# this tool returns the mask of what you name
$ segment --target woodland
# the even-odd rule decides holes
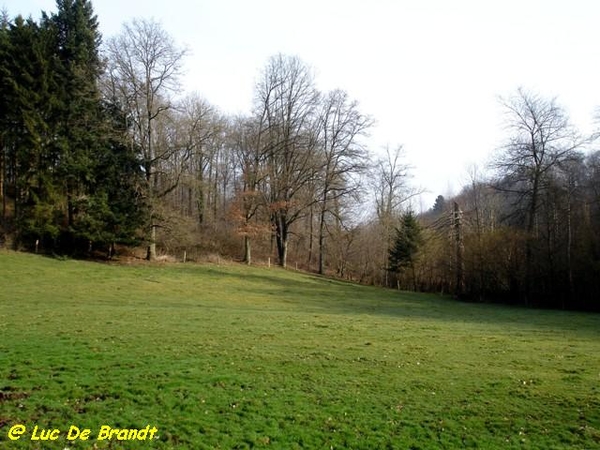
[[[183,93],[180,74],[187,54],[156,21],[139,18],[124,25],[120,35],[103,38],[90,0],[57,0],[55,13],[44,13],[39,20],[2,13],[0,30],[0,246],[48,254],[111,259],[140,248],[149,261],[167,255],[190,261],[218,257],[259,265],[276,264],[360,283],[410,290],[450,294],[467,301],[508,303],[534,307],[600,310],[600,155],[594,136],[584,136],[575,129],[558,99],[521,89],[500,100],[506,118],[505,139],[495,150],[490,167],[470,170],[470,182],[450,199],[440,195],[428,211],[417,213],[413,201],[419,194],[401,144],[377,152],[366,144],[375,119],[361,110],[359,103],[343,90],[319,91],[312,68],[296,56],[273,55],[258,74],[250,114],[227,116],[196,93]]]

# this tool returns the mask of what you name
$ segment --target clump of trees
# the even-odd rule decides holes
[[[471,181],[453,201],[460,206],[460,220],[456,222],[456,211],[446,207],[445,212],[431,211],[422,218],[431,236],[426,246],[421,275],[422,289],[454,292],[467,299],[478,301],[498,301],[559,308],[600,309],[600,285],[597,281],[600,274],[600,223],[599,170],[600,152],[588,150],[595,137],[581,137],[570,123],[567,114],[555,99],[548,99],[521,89],[511,97],[501,100],[506,113],[507,143],[498,149],[492,164],[490,177],[481,178],[475,169],[471,173]],[[462,290],[453,281],[461,270]],[[460,246],[456,241],[460,231]]]
[[[140,172],[136,158],[137,149],[127,144],[128,131],[122,109],[111,99],[102,95],[98,84],[102,71],[98,25],[89,1],[58,0],[56,13],[43,15],[39,22],[18,17],[11,21],[4,15],[0,28],[0,189],[2,199],[2,238],[13,237],[16,245],[31,248],[39,246],[59,251],[89,251],[91,247],[109,247],[116,242],[134,242],[144,213],[144,201],[139,192]]]
[[[195,93],[182,93],[179,78],[186,54],[156,21],[139,19],[124,25],[121,33],[102,42],[90,0],[57,0],[57,13],[43,14],[39,21],[4,15],[0,27],[0,244],[48,252],[82,254],[104,251],[112,256],[116,243],[145,247],[144,256],[151,261],[163,252],[190,259],[213,255],[236,258],[249,264],[271,262],[369,284],[416,290],[449,293],[475,301],[502,301],[553,307],[599,309],[600,241],[600,153],[585,151],[591,141],[577,135],[559,103],[521,90],[501,103],[507,114],[507,143],[497,151],[490,176],[483,177],[473,168],[470,183],[454,199],[438,196],[430,211],[416,216],[410,201],[421,192],[413,186],[402,146],[388,147],[376,157],[364,145],[373,121],[344,90],[319,91],[311,68],[298,58],[279,54],[269,59],[257,78],[251,113],[229,117]]]
[[[239,242],[243,237],[243,260],[251,264],[254,243],[261,259],[271,253],[281,266],[287,266],[290,253],[296,262],[326,273],[330,254],[340,250],[331,241],[332,236],[342,236],[352,223],[350,211],[360,192],[360,181],[369,166],[367,151],[361,141],[372,124],[372,119],[360,111],[358,104],[344,91],[319,92],[311,68],[297,58],[279,54],[269,59],[256,85],[252,114],[242,117],[226,117],[196,94],[182,95],[178,77],[186,54],[155,21],[140,19],[124,25],[121,33],[102,44],[93,8],[88,0],[59,0],[56,14],[44,14],[40,20],[4,17],[0,32],[2,111],[0,119],[1,153],[2,239],[18,247],[79,254],[124,243],[146,243],[148,260],[157,258],[157,248],[167,252],[238,254]],[[298,260],[306,248],[309,257]]]

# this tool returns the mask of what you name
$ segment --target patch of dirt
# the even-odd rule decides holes
[[[30,394],[26,392],[22,392],[9,390],[8,391],[2,390],[4,391],[0,391],[0,403],[2,403],[10,401],[20,400],[29,397]]]

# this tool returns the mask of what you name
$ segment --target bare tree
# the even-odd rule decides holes
[[[325,247],[327,219],[329,215],[339,222],[341,218],[338,212],[341,199],[358,193],[360,174],[367,169],[367,154],[366,150],[359,141],[373,123],[372,119],[362,114],[358,109],[358,103],[350,100],[346,92],[339,90],[334,90],[326,95],[321,103],[321,111],[319,119],[319,126],[321,153],[323,168],[320,176],[319,201],[319,228],[318,235],[319,257],[319,274],[324,274],[325,268]]]
[[[161,120],[173,106],[171,95],[179,86],[178,81],[181,67],[186,51],[178,47],[168,33],[154,20],[136,19],[124,25],[121,34],[107,41],[106,51],[109,60],[108,75],[108,86],[112,91],[113,97],[119,99],[127,111],[133,135],[132,142],[140,151],[146,178],[148,202],[152,206],[157,199],[176,187],[172,183],[159,189],[158,168],[162,162],[168,160],[176,149],[159,143],[157,128]],[[159,216],[152,211],[147,259],[156,259],[156,233]]]
[[[395,217],[398,218],[401,212],[402,205],[407,201],[421,193],[413,189],[409,184],[411,166],[404,161],[405,153],[402,145],[399,145],[393,150],[386,146],[386,155],[377,160],[374,167],[372,180],[375,197],[376,211],[378,219],[383,222],[388,221]]]
[[[267,174],[265,167],[266,156],[265,149],[261,144],[260,124],[253,118],[239,118],[235,119],[232,125],[230,137],[236,156],[236,164],[239,171],[236,193],[236,201],[234,205],[234,217],[239,224],[238,231],[243,237],[244,243],[244,252],[243,261],[247,264],[252,264],[252,238],[258,235],[266,227],[258,220],[259,212],[264,206],[263,197],[261,193]]]
[[[213,158],[214,142],[217,137],[223,133],[225,126],[225,122],[216,109],[197,94],[193,93],[183,99],[178,106],[179,114],[179,120],[183,142],[182,149],[188,158],[182,183],[182,188],[185,192],[188,214],[193,215],[199,225],[203,224],[205,217],[207,184],[205,180],[208,169]]]
[[[574,218],[577,217],[577,199],[586,197],[583,188],[585,185],[585,159],[582,153],[576,152],[572,158],[560,165],[556,175],[556,180],[564,200],[564,212],[566,224],[566,240],[565,244],[566,250],[567,292],[567,298],[563,298],[562,307],[565,308],[567,301],[570,303],[574,296],[574,280],[573,259],[575,234],[578,228]]]
[[[555,99],[548,100],[519,88],[515,95],[501,101],[507,116],[507,127],[511,136],[492,165],[498,172],[500,182],[496,183],[497,188],[513,197],[515,205],[523,214],[527,236],[525,252],[526,283],[525,288],[525,302],[527,303],[531,295],[533,279],[533,247],[538,209],[540,205],[540,198],[552,169],[558,165],[573,157],[574,151],[585,142],[578,136],[569,122],[566,112],[557,103]]]
[[[315,120],[315,109],[319,96],[314,86],[313,77],[308,67],[299,58],[280,55],[276,55],[270,59],[257,86],[255,117],[260,126],[261,142],[267,155],[267,179],[266,202],[269,206],[277,247],[278,261],[281,266],[285,267],[287,263],[288,245],[292,226],[307,210],[314,202],[314,197],[307,195],[306,188],[314,179],[317,173],[316,158],[317,149],[314,126]]]
[[[377,160],[373,169],[372,183],[374,191],[377,217],[382,236],[381,261],[383,272],[384,284],[388,286],[388,259],[394,226],[398,222],[404,203],[420,194],[421,190],[416,190],[409,185],[411,167],[404,160],[404,148],[400,145],[393,150],[387,147],[385,156]]]

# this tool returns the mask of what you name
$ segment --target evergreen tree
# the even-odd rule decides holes
[[[52,172],[57,160],[57,155],[50,153],[47,144],[52,138],[49,123],[54,103],[49,93],[52,89],[50,59],[52,45],[50,36],[31,19],[25,20],[21,17],[17,17],[14,22],[4,33],[1,67],[2,112],[0,114],[0,125],[5,165],[5,193],[12,191],[14,221],[19,230],[20,237],[34,236],[38,239],[45,237],[55,238],[58,232],[56,225],[56,200]]]
[[[143,194],[144,175],[137,149],[127,145],[127,131],[123,112],[116,103],[104,103],[103,112],[106,121],[102,144],[97,148],[101,151],[94,154],[94,177],[87,184],[89,194],[79,200],[75,205],[78,213],[73,229],[77,237],[94,243],[95,247],[108,248],[110,255],[114,243],[139,244],[137,233],[148,219],[148,209]]]
[[[7,66],[7,61],[10,54],[9,49],[9,28],[10,24],[7,13],[4,9],[0,21],[0,203],[0,243],[2,243],[7,233],[7,205],[8,161],[8,150],[6,142],[7,132],[6,114],[8,110],[8,102],[7,104],[9,90],[7,84],[9,74]]]
[[[72,253],[90,250],[92,243],[104,246],[117,242],[131,242],[145,212],[138,187],[141,174],[140,164],[135,155],[137,150],[125,145],[127,132],[123,115],[116,103],[103,100],[98,84],[103,69],[99,55],[100,36],[97,21],[88,0],[57,0],[58,12],[51,15],[43,14],[40,24],[18,17],[11,23],[7,21],[0,29],[0,159],[2,193],[11,192],[11,220],[15,226],[18,245],[32,248],[38,242],[47,250]],[[3,229],[7,229],[7,195],[2,195]]]
[[[443,195],[438,195],[432,208],[432,212],[437,215],[439,215],[443,213],[446,205],[446,203],[445,199]]]
[[[402,274],[406,269],[410,269],[412,277],[414,291],[417,290],[415,271],[415,264],[418,251],[423,242],[421,228],[416,219],[413,211],[409,211],[401,216],[401,225],[395,229],[396,235],[392,247],[389,252],[389,270],[398,274]]]
[[[101,40],[97,21],[90,2],[86,0],[57,0],[58,12],[50,16],[44,15],[42,21],[43,25],[52,31],[56,40],[54,59],[59,88],[55,94],[59,107],[54,123],[56,138],[53,143],[61,157],[60,164],[56,172],[56,182],[64,198],[66,207],[65,215],[66,227],[62,234],[63,239],[62,246],[68,248],[76,244],[77,239],[86,237],[77,235],[77,205],[95,194],[88,189],[94,177],[95,161],[94,156],[100,151],[99,147],[102,143],[103,122],[100,93],[97,84],[102,71],[99,55],[99,48]]]

